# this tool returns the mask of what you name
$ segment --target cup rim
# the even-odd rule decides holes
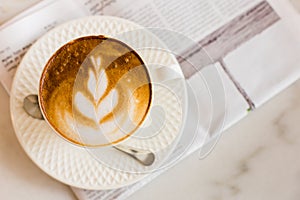
[[[151,77],[149,67],[136,50],[127,44],[122,41],[117,39],[110,36],[102,35],[88,35],[79,37],[72,40],[64,44],[55,51],[47,61],[43,68],[42,72],[39,78],[38,86],[38,102],[40,110],[44,120],[47,124],[59,137],[63,139],[67,142],[77,147],[86,148],[97,148],[102,147],[113,146],[121,143],[127,140],[128,139],[138,131],[139,127],[143,125],[145,122],[145,120],[149,113],[151,109],[153,102],[153,85],[151,82]],[[83,144],[69,138],[59,131],[58,128],[53,125],[48,118],[44,107],[42,101],[41,92],[42,94],[42,86],[43,78],[47,71],[47,66],[49,66],[50,62],[56,57],[59,52],[63,51],[66,47],[68,45],[80,40],[87,39],[86,38],[104,39],[103,38],[109,39],[115,41],[123,45],[129,49],[133,51],[133,53],[137,56],[140,61],[145,67],[147,76],[150,81],[150,94],[149,103],[147,107],[146,111],[141,121],[131,133],[132,134],[125,134],[125,136],[114,141],[103,144],[92,145],[88,144]]]

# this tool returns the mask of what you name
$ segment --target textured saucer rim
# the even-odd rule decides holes
[[[53,174],[48,170],[44,168],[44,166],[37,162],[37,160],[31,156],[31,154],[27,148],[26,149],[26,145],[19,134],[18,135],[19,128],[15,127],[15,120],[16,122],[15,115],[16,113],[11,112],[11,116],[13,125],[17,138],[19,141],[22,147],[31,160],[43,171],[50,176],[59,181],[75,187],[87,189],[97,190],[101,189],[105,190],[110,189],[116,189],[122,187],[127,186],[140,180],[149,174],[141,174],[134,179],[131,180],[118,185],[114,185],[103,187],[98,185],[93,187],[94,186],[88,186],[80,184],[77,184],[61,177],[57,177],[57,176]],[[82,19],[89,20],[110,19],[119,21],[120,22],[124,21],[128,23],[132,23],[136,26],[140,28],[142,28],[140,26],[130,21],[118,18],[109,16],[99,16],[95,17],[87,17],[79,19],[78,20],[84,20]],[[63,24],[52,30],[53,31],[58,30],[62,27],[67,26],[71,23],[76,23],[77,20],[72,20],[72,21]],[[49,34],[50,33],[47,33],[39,39],[36,43],[38,43],[40,39],[41,40],[45,39]],[[14,98],[11,98],[11,103],[10,105],[12,111],[13,105]],[[14,89],[16,82],[14,79],[13,83],[12,90]],[[20,73],[21,69],[18,68],[16,74]],[[75,149],[76,148],[82,148],[75,145],[73,145]],[[185,92],[185,98],[187,98],[187,94]],[[186,119],[186,116],[183,116],[183,119]],[[34,44],[31,48],[35,48]],[[182,127],[180,131],[181,133],[182,131]],[[187,104],[184,105],[187,106]],[[93,159],[92,156],[91,159]]]

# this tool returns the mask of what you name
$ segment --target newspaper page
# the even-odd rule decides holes
[[[25,1],[11,0],[2,0],[0,4],[0,24],[1,24],[6,21],[9,20],[16,15],[20,15],[18,14],[21,13],[28,11],[26,10],[30,10],[30,7],[34,7],[34,3],[35,4],[40,0],[29,0]]]
[[[33,43],[37,39],[51,29],[65,21],[72,19],[77,18],[88,15],[81,7],[72,0],[65,0],[61,1],[51,0],[45,0],[31,8],[27,11],[9,21],[0,27],[0,38],[15,38],[10,40],[1,40],[0,46],[0,78],[1,82],[7,91],[10,91],[11,86],[14,74],[17,67],[23,56]],[[63,10],[65,11],[58,14],[59,10]]]
[[[9,93],[13,76],[18,65],[23,56],[35,40],[54,27],[65,21],[88,15],[109,15],[116,16],[131,20],[150,28],[164,28],[181,33],[189,37],[199,45],[193,45],[189,43],[179,42],[171,37],[165,38],[161,37],[168,45],[179,52],[178,60],[189,83],[196,88],[199,84],[192,76],[200,70],[204,71],[208,66],[215,64],[224,71],[245,101],[250,111],[260,104],[261,97],[258,98],[240,83],[240,79],[250,80],[249,78],[234,74],[228,65],[238,63],[241,67],[245,64],[240,60],[233,62],[238,56],[231,57],[241,52],[245,46],[251,45],[252,49],[264,48],[264,40],[276,38],[278,42],[290,47],[297,42],[296,38],[300,31],[295,29],[291,32],[284,29],[293,25],[289,17],[293,11],[286,0],[267,1],[263,0],[201,0],[197,1],[189,0],[170,0],[166,1],[152,0],[139,1],[129,0],[63,0],[59,1],[51,0],[45,0],[22,13],[0,27],[0,38],[15,38],[10,40],[0,40],[0,81]],[[300,76],[299,70],[295,68],[283,68],[282,65],[299,62],[297,55],[288,53],[278,64],[278,70],[276,69],[277,63],[272,66],[266,66],[270,58],[262,56],[251,64],[265,68],[259,72],[261,76],[267,83],[269,75],[276,76],[278,72],[283,79],[290,81],[275,83],[270,77],[270,86],[265,86],[264,91],[274,91],[273,86],[277,84],[281,85],[276,91],[278,92]],[[164,171],[158,171],[139,182],[126,187],[114,190],[94,191],[72,188],[80,200],[124,199]],[[225,127],[227,128],[246,114],[246,110],[238,110],[233,118],[228,120]],[[176,156],[183,153],[186,138],[182,138],[176,150],[172,155]],[[182,158],[204,145],[201,141],[192,145]],[[187,58],[196,63],[196,69],[185,67]],[[299,52],[300,46],[293,48],[280,50]],[[210,55],[210,59],[203,58],[203,48]],[[263,96],[266,100],[276,93],[275,92]],[[283,32],[282,38],[278,39],[278,34]],[[22,31],[22,38],[18,40],[19,36]],[[63,9],[65,12],[56,12]],[[259,95],[259,90],[254,92]],[[247,52],[248,57],[252,56]],[[273,72],[274,67],[277,71]],[[288,40],[285,38],[293,38]]]
[[[174,40],[177,44],[172,44],[172,39],[164,38],[165,42],[178,47],[182,57],[191,59],[197,64],[198,70],[185,68],[184,59],[178,58],[184,73],[187,78],[191,77],[197,71],[213,63],[217,63],[227,74],[247,103],[250,111],[261,104],[253,100],[230,72],[226,63],[227,56],[263,32],[267,32],[270,27],[276,26],[280,20],[284,25],[269,32],[265,37],[276,38],[277,29],[284,32],[287,24],[286,18],[290,18],[289,13],[294,11],[287,5],[288,1],[283,1],[274,3],[269,1],[259,0],[203,0],[199,1],[179,0],[161,1],[151,0],[140,2],[127,0],[125,1],[102,1],[90,0],[85,2],[85,6],[89,9],[92,14],[99,14],[119,16],[136,22],[146,27],[162,27],[180,32],[188,36],[199,43],[208,52],[212,59],[209,60],[201,59],[202,55],[201,48],[180,43],[178,44],[178,40]],[[74,192],[79,198],[84,200],[125,199],[138,189],[142,187],[163,172],[159,171],[151,175],[139,182],[129,186],[115,190],[95,191],[72,188]],[[194,143],[181,159],[203,146]],[[296,74],[295,77],[299,78],[299,71],[294,68],[287,73],[292,74]],[[258,60],[264,65],[269,61],[269,57]],[[256,48],[263,48],[264,43],[256,43]],[[299,61],[294,54],[293,59],[295,63]],[[182,149],[179,143],[177,150],[179,153]],[[230,127],[233,122],[229,122],[226,127]],[[266,69],[266,73],[270,73],[271,70]],[[274,94],[266,95],[266,99]],[[294,30],[294,33],[299,33],[299,30]],[[266,90],[272,90],[270,85]],[[187,81],[194,82],[192,78]],[[297,80],[291,77],[291,81]],[[291,46],[292,42],[287,45]],[[283,37],[290,37],[286,35]]]

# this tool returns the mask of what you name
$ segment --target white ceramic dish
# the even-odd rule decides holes
[[[16,73],[13,84],[11,94],[11,115],[14,128],[19,141],[30,158],[45,172],[56,179],[71,186],[88,189],[112,189],[128,185],[141,179],[147,175],[149,171],[154,170],[160,166],[165,159],[169,156],[180,137],[186,117],[187,99],[186,91],[183,74],[174,56],[166,51],[161,51],[161,45],[157,38],[138,25],[132,22],[118,18],[105,16],[99,16],[97,17],[89,17],[69,22],[54,29],[41,38],[35,43],[24,57]],[[143,59],[146,65],[161,66],[172,66],[172,70],[176,71],[178,76],[175,81],[171,81],[164,85],[159,84],[155,85],[156,89],[155,99],[153,104],[159,106],[164,109],[165,122],[156,135],[152,135],[141,141],[138,136],[126,140],[126,145],[142,148],[149,149],[155,152],[156,160],[155,164],[149,168],[142,166],[131,158],[115,150],[105,148],[93,149],[89,149],[76,146],[66,141],[56,134],[52,130],[45,121],[32,118],[26,114],[23,108],[23,99],[28,95],[38,93],[39,78],[46,63],[56,50],[68,42],[76,38],[90,35],[104,35],[116,38],[126,43],[135,49]],[[149,45],[160,50],[149,50],[141,47],[149,47]]]

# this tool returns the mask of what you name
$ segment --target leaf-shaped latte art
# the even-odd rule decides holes
[[[90,36],[75,40],[62,47],[51,59],[48,63],[45,84],[42,85],[44,92],[42,102],[45,108],[49,122],[56,128],[58,132],[78,144],[92,145],[103,145],[126,138],[136,130],[143,121],[148,111],[151,100],[151,87],[147,71],[140,57],[129,47],[120,41],[100,36]],[[104,141],[97,139],[97,135],[102,135],[109,138]],[[89,138],[89,141],[79,141],[78,134],[82,138]],[[74,129],[74,133],[69,132]]]
[[[93,68],[93,70],[91,70],[90,69],[88,79],[89,77],[88,83],[89,91],[93,94],[94,98],[95,101],[99,101],[101,97],[104,93],[107,87],[108,80],[107,79],[104,68],[101,65],[101,57],[99,56],[91,56],[90,58]]]
[[[88,99],[80,92],[77,92],[75,95],[74,100],[75,100],[74,104],[77,105],[77,108],[80,113],[88,118],[93,120],[95,117],[95,109],[93,103]]]
[[[89,98],[84,98],[84,95],[80,91],[76,94],[75,99],[75,103],[82,114],[91,119],[96,123],[101,122],[104,118],[106,116],[113,112],[114,109],[117,104],[118,99],[118,95],[115,89],[110,90],[108,94],[104,96],[105,92],[107,89],[108,82],[107,77],[104,70],[101,66],[100,57],[95,59],[94,55],[91,60],[93,60],[93,64],[94,70],[89,70],[88,82],[87,84],[89,93],[93,96],[92,100],[87,99]]]

